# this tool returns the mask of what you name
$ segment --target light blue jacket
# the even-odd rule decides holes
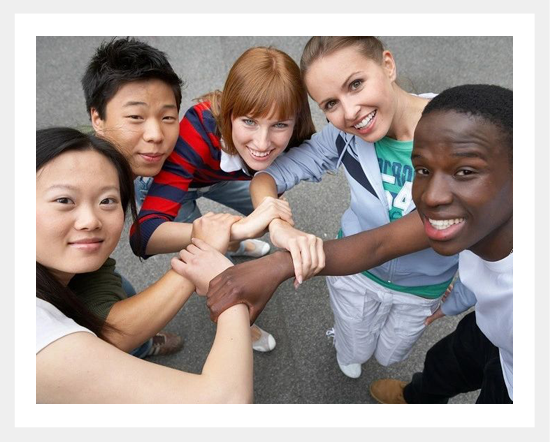
[[[384,190],[375,148],[373,144],[339,130],[329,123],[309,140],[278,157],[271,166],[264,171],[272,176],[276,182],[279,194],[289,190],[301,181],[320,182],[325,172],[337,170],[342,163],[350,187],[351,204],[342,217],[341,226],[344,237],[384,225],[390,222],[388,205]],[[389,261],[378,267],[368,270],[372,274],[390,283],[409,287],[439,284],[451,279],[457,270],[458,256],[445,257],[436,253],[431,248]],[[416,209],[412,199],[404,214]],[[361,168],[369,183],[361,182]]]

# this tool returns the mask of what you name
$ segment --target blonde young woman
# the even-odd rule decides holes
[[[414,131],[424,108],[434,94],[413,95],[403,90],[396,82],[397,68],[392,53],[384,48],[382,42],[374,37],[313,37],[307,44],[301,57],[301,72],[309,94],[328,118],[329,124],[305,143],[292,149],[255,177],[251,186],[251,192],[255,205],[288,190],[302,180],[319,181],[324,173],[343,164],[351,193],[351,204],[343,215],[339,237],[347,237],[394,222],[415,210],[411,194],[414,171],[411,161]],[[338,365],[346,376],[356,378],[361,375],[361,365],[374,355],[379,363],[385,366],[404,360],[425,329],[425,320],[435,312],[457,269],[457,256],[443,257],[428,249],[397,258],[358,274],[326,277],[334,316],[334,329],[327,334],[334,337]],[[297,230],[284,220],[275,218],[268,226],[272,237],[286,239],[275,245],[291,251],[299,281],[320,272],[312,263],[325,260],[323,256],[312,257],[313,253],[306,240],[311,236]],[[415,230],[422,236],[422,225],[418,217]],[[442,222],[437,228],[445,228]]]

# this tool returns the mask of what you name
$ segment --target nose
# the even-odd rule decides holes
[[[355,120],[358,118],[359,106],[355,104],[352,100],[346,99],[342,99],[341,102],[344,114],[344,117],[346,121],[351,123],[356,121]]]
[[[422,193],[422,200],[427,206],[432,207],[444,206],[452,203],[453,197],[449,184],[446,178],[440,174],[434,174],[425,185],[424,191]],[[420,183],[419,179],[415,184]]]
[[[255,131],[254,138],[254,144],[256,149],[260,151],[267,151],[271,144],[270,139],[269,128],[260,127]]]
[[[99,216],[97,214],[95,208],[90,205],[84,205],[79,208],[75,222],[75,230],[93,231],[102,228],[102,223]]]
[[[146,122],[144,133],[144,140],[148,142],[156,143],[157,144],[162,142],[164,137],[160,124],[157,121],[151,120]]]

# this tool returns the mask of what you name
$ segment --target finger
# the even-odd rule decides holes
[[[296,277],[293,282],[294,289],[297,290],[299,288],[300,284],[297,280]]]
[[[206,251],[211,250],[214,248],[211,246],[205,241],[199,238],[192,238],[192,244],[186,248],[189,249],[190,247],[194,247],[193,251],[201,250]]]
[[[434,319],[434,315],[436,314],[433,314],[429,316],[425,319],[425,322],[424,320],[425,326],[426,326],[430,325],[433,321]]]
[[[309,249],[311,260],[309,272],[306,279],[308,279],[314,276],[316,272],[317,271],[319,258],[318,257],[317,238],[316,238],[312,241],[311,242],[310,240]]]
[[[324,245],[323,241],[319,238],[317,238],[316,244],[318,261],[317,268],[315,272],[315,275],[319,273],[320,271],[324,269],[326,261],[326,259],[324,249]]]
[[[187,267],[185,263],[175,257],[174,256],[171,260],[171,265],[172,269],[178,273],[180,275],[185,277],[186,275],[186,271]]]
[[[198,253],[200,249],[195,245],[193,243],[189,245],[188,245],[186,249],[183,249],[180,253],[181,256],[181,252],[185,251],[190,254],[196,254]],[[192,241],[196,239],[197,238],[192,238]]]
[[[300,247],[300,250],[302,262],[302,282],[310,277],[312,259],[309,246],[309,240],[307,236],[303,236],[298,238],[298,243]]]
[[[292,211],[289,203],[285,201],[275,201],[274,206],[275,208],[276,206],[277,210],[282,211],[286,213],[292,214]]]
[[[209,308],[219,302],[224,296],[227,292],[227,283],[225,278],[221,274],[218,275],[210,281],[209,289],[207,293],[207,305]]]
[[[233,306],[244,302],[237,300],[230,300],[224,297],[217,302],[208,306],[212,315],[217,319],[223,312]]]
[[[299,246],[296,241],[289,241],[289,251],[292,257],[295,274],[296,279],[300,285],[303,281],[302,264],[302,259]]]
[[[261,312],[262,311],[259,311],[253,307],[249,306],[250,324],[252,326]]]
[[[181,261],[183,261],[185,263],[189,263],[189,262],[192,258],[194,256],[185,249],[182,249],[179,254]]]
[[[277,214],[279,218],[285,221],[291,225],[292,227],[295,224],[293,220],[292,213],[288,211],[284,210],[286,211],[280,210]]]

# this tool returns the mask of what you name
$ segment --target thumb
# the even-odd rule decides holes
[[[445,316],[441,309],[442,308],[438,308],[433,314],[426,318],[425,323],[426,326],[430,325],[431,323],[440,318],[444,316]]]

